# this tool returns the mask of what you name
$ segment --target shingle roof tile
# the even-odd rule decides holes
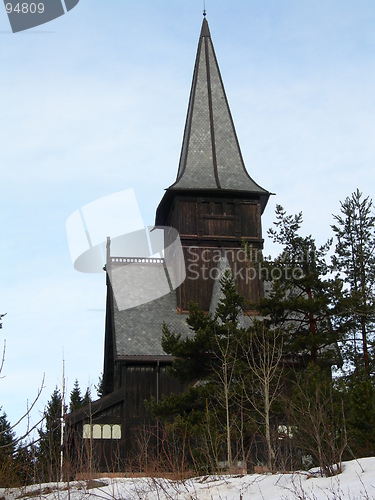
[[[176,182],[168,189],[221,189],[248,192],[269,195],[269,192],[262,188],[250,177],[245,168],[233,122],[209,31],[207,20],[204,17],[198,48],[188,109],[179,167]]]
[[[177,313],[177,307],[176,290],[161,296],[155,300],[137,305],[136,307],[120,310],[114,300],[115,349],[117,357],[128,356],[161,356],[166,355],[161,346],[162,328],[163,322],[173,331],[185,335],[191,332],[186,322],[186,315]],[[137,265],[138,275],[135,271],[133,280],[131,284],[123,282],[121,273],[116,272],[116,266],[112,271],[111,285],[115,298],[118,292],[124,293],[125,289],[130,296],[133,290],[140,297],[143,291],[146,298],[149,289],[149,283],[155,284],[164,272],[163,266],[146,265]],[[147,274],[149,280],[144,279]]]

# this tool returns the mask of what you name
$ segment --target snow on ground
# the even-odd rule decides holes
[[[65,483],[57,485],[53,483],[31,486],[24,489],[10,490],[0,489],[0,498],[10,499],[23,498],[41,498],[49,500],[78,500],[89,498],[133,500],[211,500],[287,500],[291,499],[312,500],[344,500],[375,499],[375,457],[361,459],[343,463],[343,472],[339,475],[332,478],[319,477],[316,472],[298,472],[287,474],[253,474],[238,476],[209,476],[199,477],[183,481],[174,481],[157,478],[143,478],[111,479],[103,477],[99,480],[93,480],[90,484],[85,481],[70,483],[69,489]]]

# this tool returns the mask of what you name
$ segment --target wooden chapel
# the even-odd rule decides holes
[[[156,211],[155,226],[168,226],[178,230],[185,261],[186,278],[180,286],[152,301],[120,311],[116,303],[116,287],[121,287],[121,268],[128,265],[125,256],[111,255],[110,245],[107,250],[107,293],[103,382],[105,394],[88,409],[83,408],[69,415],[70,433],[81,448],[90,441],[97,455],[100,468],[107,470],[109,464],[123,464],[137,454],[140,431],[151,422],[143,401],[182,390],[180,384],[169,376],[167,369],[173,360],[162,351],[161,340],[163,321],[172,330],[188,336],[189,328],[186,322],[189,301],[197,302],[206,312],[213,311],[217,303],[219,259],[224,255],[235,279],[239,292],[251,301],[257,301],[262,293],[262,285],[251,264],[244,256],[244,242],[256,252],[263,249],[261,217],[271,193],[259,186],[246,171],[214,49],[207,20],[204,16],[199,39],[179,165],[176,180],[165,192]],[[140,271],[149,273],[150,279],[158,280],[165,271],[162,260],[151,259],[146,263],[140,260],[137,265]],[[137,273],[132,286],[139,287],[148,285],[137,281]]]

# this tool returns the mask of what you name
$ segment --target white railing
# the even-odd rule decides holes
[[[147,264],[164,264],[165,260],[162,258],[139,257],[138,257],[111,257],[111,262],[114,263],[121,263],[128,264],[132,263]]]

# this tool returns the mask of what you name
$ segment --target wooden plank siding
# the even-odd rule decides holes
[[[185,236],[202,238],[207,236],[216,239],[222,237],[233,239],[241,240],[249,238],[261,239],[261,209],[259,200],[250,201],[245,199],[234,199],[229,201],[225,199],[192,198],[176,197],[173,204],[167,220],[167,224],[175,228],[179,233],[181,238]]]
[[[78,454],[80,463],[76,466],[84,466],[89,462],[88,458],[91,447],[95,459],[94,468],[103,472],[113,472],[126,469],[127,465],[134,467],[141,454],[141,448],[147,438],[149,446],[156,452],[158,427],[157,422],[153,420],[145,405],[145,401],[150,402],[152,397],[158,402],[162,394],[181,393],[185,387],[175,379],[169,376],[168,371],[171,361],[162,362],[120,362],[121,382],[121,389],[93,403],[89,406],[81,409],[69,415],[69,433],[68,438],[69,448]],[[121,425],[121,439],[90,439],[83,439],[83,428],[84,424],[106,426]],[[77,460],[73,456],[71,460]],[[144,436],[146,430],[148,435]]]
[[[218,258],[220,251],[224,251],[228,258],[239,293],[249,301],[257,302],[262,289],[259,280],[256,276],[258,262],[252,263],[244,257],[243,242],[253,247],[254,251],[253,256],[258,257],[263,245],[263,241],[261,237],[261,208],[259,200],[210,196],[203,197],[183,196],[176,196],[167,221],[179,232],[184,254],[186,270],[186,279],[177,291],[178,310],[186,313],[190,301],[198,303],[205,311],[209,310],[214,282],[217,276]],[[251,306],[245,306],[245,310],[250,310]]]
[[[131,457],[137,457],[140,451],[139,447],[143,438],[142,434],[145,428],[153,428],[155,433],[151,438],[151,443],[156,444],[157,423],[151,419],[150,414],[146,408],[145,401],[150,402],[153,397],[157,402],[161,399],[162,394],[166,396],[172,393],[181,393],[185,386],[181,385],[177,380],[169,376],[168,371],[171,361],[164,363],[132,363],[122,362],[122,384],[125,398],[123,402],[122,415],[123,430],[124,456]]]
[[[180,312],[187,312],[189,302],[192,301],[198,303],[202,309],[208,312],[210,306],[213,288],[215,280],[218,276],[218,260],[223,253],[228,259],[237,287],[239,293],[249,301],[253,302],[257,302],[259,298],[260,288],[258,273],[258,263],[251,263],[247,258],[245,250],[241,247],[211,247],[183,246],[186,270],[186,278],[177,291],[177,301]],[[249,310],[253,309],[249,305],[245,304],[245,310]]]

